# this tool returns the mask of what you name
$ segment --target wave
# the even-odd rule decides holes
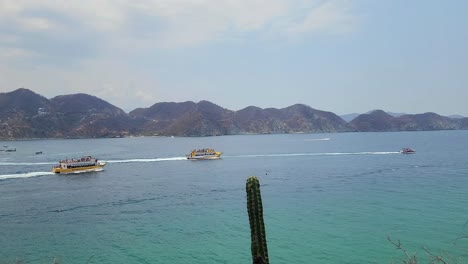
[[[332,152],[328,153],[303,153],[281,154],[258,154],[246,155],[228,156],[224,156],[227,157],[232,158],[263,157],[283,157],[304,156],[326,156],[331,155],[329,156],[346,155],[383,155],[396,154],[400,154],[400,152]]]
[[[24,178],[28,178],[42,176],[48,175],[52,175],[55,173],[49,172],[29,172],[27,173],[9,174],[4,175],[0,175],[0,180],[7,179]]]
[[[168,161],[172,161],[187,160],[187,158],[185,157],[173,157],[169,158],[160,158],[142,159],[135,159],[117,160],[108,160],[105,162],[110,163],[127,163],[146,162],[155,162]]]
[[[294,141],[298,141],[302,142],[307,141],[328,141],[332,139],[330,138],[314,138],[310,139],[296,140],[291,140]]]
[[[329,138],[321,138],[317,139],[306,139],[303,141],[328,141],[331,139]]]
[[[99,172],[105,170],[102,168],[95,168],[97,169],[87,170],[79,170],[66,173],[63,174],[77,174],[86,173],[95,172]]]
[[[60,213],[64,212],[71,211],[88,208],[94,208],[104,206],[120,206],[132,204],[135,204],[158,199],[159,198],[153,197],[149,197],[151,198],[143,198],[139,199],[133,198],[128,198],[128,199],[109,202],[95,204],[81,205],[62,209],[58,209],[47,211],[50,213]]]

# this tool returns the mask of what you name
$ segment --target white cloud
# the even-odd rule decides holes
[[[261,35],[263,31],[280,36],[287,34],[304,34],[312,32],[332,30],[348,28],[354,18],[351,13],[350,3],[345,1],[295,0],[142,0],[138,1],[124,0],[74,0],[66,1],[44,0],[0,0],[0,22],[9,22],[31,30],[36,30],[40,31],[57,29],[60,25],[58,21],[51,20],[46,17],[35,16],[27,13],[34,10],[54,12],[73,21],[77,24],[69,27],[82,27],[83,30],[109,33],[114,35],[108,41],[125,40],[146,41],[164,47],[185,47],[236,37],[243,34],[253,32]],[[135,20],[143,20],[144,24],[134,24]],[[66,28],[63,30],[75,30],[76,28]]]
[[[37,53],[27,50],[19,48],[11,47],[1,47],[0,45],[0,58],[6,60],[14,60],[18,59],[29,58],[39,56]]]
[[[24,7],[24,3],[19,2],[21,1],[9,0],[0,0],[0,17],[2,17],[6,15],[12,15],[16,14],[21,11]]]
[[[305,16],[300,20],[293,23],[286,28],[287,33],[294,34],[302,34],[308,32],[328,31],[332,33],[343,32],[348,32],[352,30],[355,25],[356,18],[351,15],[349,2],[340,0],[342,1],[330,1],[324,2],[314,8],[310,8]]]
[[[54,28],[54,24],[46,18],[40,17],[27,17],[18,21],[21,27],[26,30],[37,31],[37,30],[41,31],[46,30],[51,30]]]
[[[181,49],[213,43],[237,41],[279,41],[317,32],[321,34],[346,28],[353,19],[351,4],[347,2],[314,0],[108,0],[0,0],[0,88],[10,90],[23,85],[49,97],[57,95],[81,92],[93,94],[127,110],[133,107],[152,104],[161,98],[180,98],[180,95],[160,86],[157,75],[152,72],[141,72],[143,67],[126,65],[131,60],[137,61],[156,49]],[[198,96],[196,90],[187,99]],[[169,84],[175,86],[174,90],[180,90],[176,84]]]
[[[355,18],[351,13],[351,3],[344,1],[327,1],[311,0],[307,1],[297,0],[207,0],[175,1],[160,0],[156,1],[146,1],[142,4],[131,7],[145,16],[152,16],[158,18],[160,23],[150,35],[149,40],[154,40],[158,47],[181,47],[197,45],[213,41],[221,41],[230,39],[247,38],[246,33],[254,33],[258,36],[267,35],[276,39],[286,36],[307,34],[313,32],[342,31],[349,31]],[[138,27],[131,29],[138,31]]]

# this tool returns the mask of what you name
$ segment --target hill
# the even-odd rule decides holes
[[[96,97],[84,94],[76,94],[72,95],[58,96],[49,100],[27,89],[19,89],[12,92],[0,94],[0,138],[6,139],[27,138],[59,138],[82,137],[112,137],[126,135],[137,132],[139,123],[137,119],[132,118],[122,110]]]
[[[8,93],[0,93],[0,139],[51,138],[72,138],[117,137],[133,135],[192,136],[207,136],[245,134],[344,132],[360,131],[371,132],[468,129],[468,118],[450,118],[433,113],[393,115],[380,110],[375,110],[369,113],[359,115],[348,123],[334,113],[315,109],[301,103],[279,109],[250,106],[238,111],[232,111],[208,101],[192,102],[159,102],[147,108],[138,108],[127,114],[121,109],[97,97],[85,94],[62,95],[48,99],[27,89],[22,88]]]
[[[351,121],[350,124],[356,131],[370,132],[395,131],[420,131],[443,130],[466,129],[465,118],[459,119],[454,119],[436,114],[437,113],[427,113],[411,115],[410,113],[395,117],[381,110],[376,110],[368,114],[364,114],[360,115]]]
[[[290,133],[330,132],[349,131],[348,127],[345,121],[333,113],[316,110],[304,105],[295,105],[281,109],[270,108],[264,109],[252,106],[238,111],[233,111],[226,109],[207,101],[202,101],[198,103],[191,102],[177,103],[158,103],[146,109],[140,108],[130,112],[130,116],[144,118],[146,122],[143,130],[147,133],[162,135],[195,136],[204,136],[238,134]]]

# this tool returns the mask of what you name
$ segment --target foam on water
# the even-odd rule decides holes
[[[153,162],[172,161],[185,160],[188,158],[184,157],[172,157],[170,158],[160,158],[138,159],[134,159],[112,160],[108,160],[105,162],[110,163],[127,163],[148,162]],[[0,162],[0,166],[27,166],[48,165],[54,165],[58,163],[54,162],[4,162]]]
[[[0,175],[0,180],[7,179],[24,178],[28,178],[42,176],[48,175],[52,175],[55,173],[49,172],[28,172],[26,173],[8,174],[4,175]]]
[[[319,139],[307,139],[303,141],[328,141],[331,139],[329,138],[321,138]]]
[[[103,171],[103,168],[98,168],[97,169],[87,170],[75,171],[68,173],[65,174],[78,174],[92,172],[98,172]]]
[[[302,141],[300,142],[309,141],[328,141],[332,139],[329,138],[314,138],[310,139],[296,140],[291,140],[294,141]]]
[[[396,154],[400,154],[400,152],[332,152],[330,153],[303,153],[281,154],[259,154],[243,155],[229,156],[224,156],[226,157],[231,158],[235,158],[266,157],[284,157],[305,156],[326,156],[331,155],[329,156],[342,155],[383,155]]]
[[[187,160],[187,158],[185,157],[173,157],[169,158],[160,158],[142,159],[134,159],[116,160],[108,160],[105,162],[110,163],[130,163],[149,162],[157,162],[168,161],[172,161]]]

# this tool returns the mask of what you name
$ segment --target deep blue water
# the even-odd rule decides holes
[[[438,131],[434,132],[306,134],[230,136],[195,138],[169,138],[163,137],[103,139],[45,140],[0,142],[0,147],[6,145],[17,148],[17,152],[0,152],[0,263],[14,263],[17,259],[27,263],[51,263],[55,257],[62,263],[251,263],[249,224],[246,209],[245,182],[249,175],[258,175],[261,184],[270,263],[400,263],[404,255],[387,241],[387,236],[400,241],[410,253],[418,252],[420,260],[427,260],[424,246],[434,253],[451,259],[467,253],[468,239],[456,239],[468,233],[468,131]],[[55,175],[50,173],[51,168],[58,160],[83,156],[92,155],[109,162],[104,171],[77,175]],[[211,147],[224,152],[223,159],[212,161],[190,161],[183,158],[191,149]],[[398,154],[399,149],[409,146],[418,152],[413,155]],[[35,155],[35,151],[44,151],[43,155]],[[458,263],[468,263],[463,257]]]

